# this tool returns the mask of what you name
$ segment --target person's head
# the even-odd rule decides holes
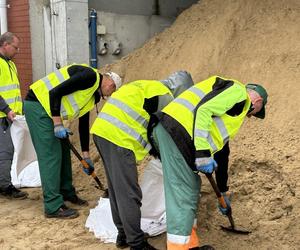
[[[122,84],[122,80],[120,76],[117,73],[113,72],[108,72],[104,74],[103,73],[103,77],[101,85],[101,92],[103,96],[109,96],[115,91],[120,88]]]
[[[17,35],[14,34],[10,32],[6,32],[0,36],[0,53],[5,57],[10,60],[11,59],[19,52],[19,44],[20,40]]]
[[[252,115],[259,118],[264,119],[265,115],[265,105],[267,104],[267,100],[268,96],[266,89],[260,85],[252,83],[250,83],[246,85],[246,88],[251,101],[251,105],[247,115],[249,117],[253,116]]]

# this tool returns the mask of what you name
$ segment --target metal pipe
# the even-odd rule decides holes
[[[6,32],[7,32],[7,10],[8,6],[6,2],[6,0],[0,0],[0,21],[1,25],[0,29],[1,33],[2,34]]]
[[[160,15],[160,5],[159,0],[154,0],[153,7],[153,15]]]
[[[90,64],[93,68],[97,68],[98,64],[97,55],[97,13],[95,9],[92,9],[90,13],[90,39],[91,53]]]

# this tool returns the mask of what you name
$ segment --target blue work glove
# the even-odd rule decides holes
[[[59,125],[55,125],[54,128],[54,133],[57,138],[62,139],[67,138],[69,134],[72,135],[72,133],[69,129],[64,127],[63,124],[57,124]]]
[[[226,195],[226,192],[222,192],[224,193],[221,193],[224,198],[225,202],[227,207],[225,208],[222,207],[220,203],[219,203],[218,207],[220,212],[224,215],[226,215],[230,212],[231,208],[231,201],[230,203],[231,197]]]
[[[215,160],[211,157],[204,157],[200,158],[196,158],[195,160],[195,163],[196,169],[202,173],[207,174],[212,174],[217,167],[217,164]]]
[[[85,160],[89,167],[87,168],[86,168],[82,165],[83,170],[87,175],[91,175],[94,171],[94,165],[91,159],[89,158],[85,158],[82,160]]]

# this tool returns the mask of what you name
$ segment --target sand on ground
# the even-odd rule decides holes
[[[299,119],[300,110],[298,105],[300,100],[300,0],[251,0],[202,0],[181,14],[170,28],[152,38],[141,48],[106,68],[120,73],[127,83],[137,79],[163,79],[176,70],[187,70],[192,74],[194,81],[198,82],[215,74],[237,79],[244,83],[254,82],[263,84],[269,91],[269,103],[267,107],[267,116],[265,120],[247,119],[236,138],[231,143],[229,181],[230,189],[233,193],[232,205],[234,218],[237,226],[251,230],[251,234],[247,236],[231,234],[221,231],[219,225],[228,225],[227,218],[219,214],[216,207],[216,199],[207,181],[203,177],[202,198],[199,207],[199,218],[198,226],[202,244],[209,243],[219,250],[228,249],[299,249],[300,241],[300,210]],[[78,166],[78,161],[73,157],[73,168],[74,184],[80,196],[87,199],[90,204],[88,208],[79,208],[81,217],[71,220],[44,219],[41,188],[27,188],[29,199],[21,201],[0,198],[0,249],[116,249],[114,244],[103,244],[84,227],[90,208],[94,208],[102,192],[94,188],[94,181],[82,173]],[[96,172],[104,184],[105,178],[99,157],[91,141],[92,158],[96,161]],[[164,234],[149,240],[153,245],[160,249],[165,249],[166,239]],[[78,148],[78,137],[74,136],[73,141]]]

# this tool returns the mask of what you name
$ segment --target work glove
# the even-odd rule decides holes
[[[57,124],[59,125],[55,125],[54,128],[54,133],[57,138],[62,139],[66,138],[69,136],[67,135],[72,135],[72,133],[69,129],[64,127],[63,124]]]
[[[216,171],[217,165],[217,164],[215,160],[211,157],[203,157],[201,158],[196,158],[195,163],[196,169],[202,173],[207,174],[212,174],[215,169]]]
[[[81,164],[82,167],[84,172],[88,175],[91,175],[94,171],[94,165],[91,159],[89,158],[85,158],[82,160],[85,160],[89,167],[87,168],[86,168]]]
[[[223,192],[221,193],[224,198],[225,202],[227,207],[225,208],[222,207],[220,203],[219,203],[218,207],[220,212],[224,215],[228,215],[231,210],[231,195],[229,196],[227,196],[226,192]]]

